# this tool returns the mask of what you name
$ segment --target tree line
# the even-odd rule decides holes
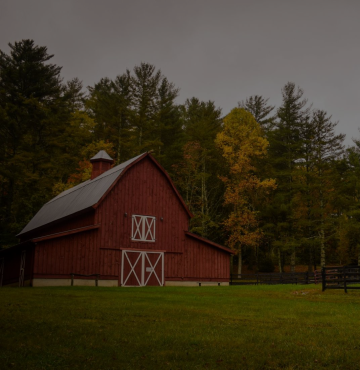
[[[191,231],[236,250],[235,262],[240,273],[243,264],[256,271],[271,271],[276,267],[281,271],[289,264],[293,272],[297,265],[307,265],[310,270],[326,264],[358,264],[360,257],[360,209],[359,205],[360,177],[360,140],[354,140],[354,146],[344,148],[344,134],[335,134],[336,124],[330,114],[309,104],[302,89],[292,82],[286,83],[282,90],[282,104],[278,107],[270,105],[267,98],[260,95],[249,96],[225,116],[213,101],[202,101],[195,97],[188,98],[183,104],[176,103],[179,89],[152,64],[142,63],[112,79],[104,78],[86,90],[78,78],[65,82],[61,76],[61,67],[51,63],[52,56],[45,47],[36,45],[32,39],[9,44],[10,54],[0,51],[0,131],[1,149],[0,163],[0,247],[5,248],[17,243],[16,235],[45,203],[57,194],[89,178],[92,169],[89,159],[101,149],[107,150],[117,164],[149,150],[169,173],[194,216],[190,223]]]

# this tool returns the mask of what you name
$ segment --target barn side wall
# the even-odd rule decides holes
[[[117,282],[111,285],[118,285],[119,257],[120,251],[111,251],[111,259],[109,263],[115,263],[112,266],[108,265],[104,266],[103,262],[108,260],[103,256],[108,254],[108,251],[101,250],[98,243],[99,237],[99,229],[95,229],[63,237],[48,240],[38,243],[35,250],[34,267],[34,285],[71,285],[66,282],[61,283],[58,281],[44,281],[47,279],[71,279],[72,274],[90,275],[95,274],[101,274],[100,279],[105,281],[112,280]],[[82,277],[74,275],[76,281],[74,285],[79,285],[78,280],[90,280],[93,282],[88,282],[84,281],[83,285],[94,285],[93,281],[96,277]],[[106,285],[106,283],[102,283],[98,285]]]
[[[228,282],[230,274],[230,254],[206,243],[202,241],[187,237],[186,240],[186,244],[184,256],[184,280],[191,281],[205,281]]]

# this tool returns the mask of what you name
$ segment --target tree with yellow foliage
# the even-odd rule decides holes
[[[256,161],[266,156],[269,143],[264,137],[261,127],[256,121],[252,114],[241,108],[234,108],[224,119],[223,127],[222,131],[218,134],[215,142],[222,152],[222,154],[229,166],[229,175],[222,178],[226,186],[225,197],[225,205],[232,205],[232,210],[228,218],[224,224],[229,233],[228,244],[232,249],[236,250],[239,258],[238,269],[238,274],[241,274],[242,256],[242,250],[245,246],[254,247],[258,245],[262,235],[259,225],[257,214],[257,206],[272,190],[276,188],[275,180],[271,179],[266,179],[262,180],[257,176]]]

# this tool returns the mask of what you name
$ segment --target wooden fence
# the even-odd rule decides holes
[[[325,291],[327,289],[344,289],[346,294],[348,289],[360,289],[360,266],[344,266],[342,267],[326,267],[322,268],[322,291]]]
[[[266,273],[244,274],[230,274],[230,285],[249,285],[272,284],[315,284],[321,282],[321,275],[317,272],[313,273],[307,272],[296,272],[292,273]]]

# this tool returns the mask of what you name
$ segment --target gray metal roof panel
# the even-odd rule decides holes
[[[108,154],[105,150],[100,150],[95,156],[90,159],[91,162],[91,160],[100,159],[113,160]]]
[[[88,180],[61,193],[44,205],[26,226],[18,235],[20,235],[50,223],[91,207],[97,203],[115,181],[125,168],[142,156],[142,154],[108,170],[93,180]]]

